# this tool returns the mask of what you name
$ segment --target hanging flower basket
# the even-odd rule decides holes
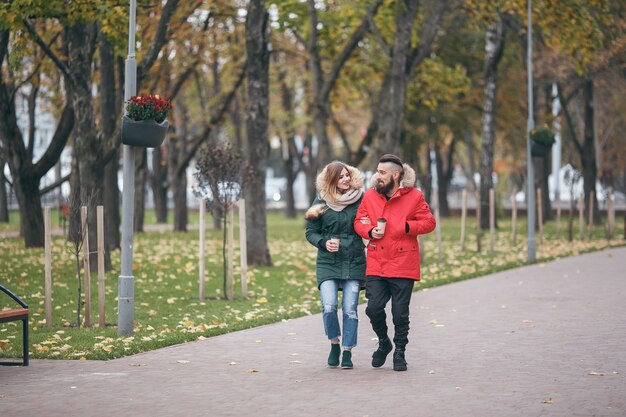
[[[539,143],[531,140],[531,155],[534,157],[544,157],[548,155],[550,153],[551,149],[551,144],[550,146]]]
[[[162,143],[166,135],[169,125],[166,119],[168,113],[172,106],[170,101],[162,98],[157,95],[142,95],[131,97],[126,104],[126,114],[123,118],[122,123],[121,135],[123,144],[142,147],[159,147]]]
[[[551,129],[544,127],[539,127],[541,128],[532,129],[530,133],[531,145],[531,155],[535,157],[545,157],[550,151],[552,146],[555,142],[555,136]]]
[[[146,120],[138,121],[132,120],[125,115],[122,120],[122,127],[121,131],[122,141],[123,144],[141,147],[152,148],[159,147],[162,143],[167,133],[169,125],[166,119],[160,123],[153,120]]]

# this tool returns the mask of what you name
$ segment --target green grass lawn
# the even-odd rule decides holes
[[[28,303],[31,311],[31,358],[96,359],[109,359],[180,343],[320,312],[320,306],[315,274],[315,249],[304,239],[304,219],[286,219],[279,213],[270,213],[268,219],[268,237],[273,267],[250,267],[248,273],[249,299],[241,298],[238,243],[235,247],[235,300],[223,300],[223,284],[221,232],[207,229],[206,300],[198,300],[198,231],[134,234],[133,272],[135,283],[134,336],[117,338],[117,299],[120,251],[110,253],[114,269],[106,275],[106,328],[98,328],[97,275],[91,275],[91,295],[92,327],[76,326],[77,282],[74,257],[64,236],[53,237],[53,326],[46,326],[44,306],[44,257],[42,249],[25,249],[20,238],[0,238],[0,281]],[[469,219],[465,251],[459,250],[460,218],[442,219],[441,231],[443,246],[440,264],[435,233],[425,236],[423,241],[422,280],[416,290],[444,284],[526,264],[526,226],[523,218],[518,224],[516,245],[512,244],[510,221],[500,219],[494,252],[489,251],[490,241],[488,232],[483,232],[481,253],[476,253],[475,222]],[[542,241],[537,237],[537,258],[539,262],[625,244],[620,237],[608,242],[602,227],[595,227],[592,240],[579,241],[576,228],[575,241],[564,240],[566,223],[563,219],[560,238],[556,236],[554,223],[547,223]],[[0,324],[0,357],[19,357],[21,353],[21,324],[14,322]],[[11,225],[0,225],[0,231],[17,230],[16,213],[12,213]],[[9,298],[0,293],[0,309],[16,307]],[[152,213],[147,213],[146,223],[154,222]],[[197,212],[189,220],[197,225]],[[85,308],[81,308],[82,322]],[[319,332],[323,333],[321,321]]]

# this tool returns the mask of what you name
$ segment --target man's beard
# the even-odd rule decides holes
[[[389,192],[394,188],[394,182],[392,178],[387,184],[384,184],[380,182],[377,182],[375,186],[376,191],[381,194],[385,195]]]

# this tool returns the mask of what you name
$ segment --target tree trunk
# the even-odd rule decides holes
[[[432,182],[432,177],[430,167],[432,163],[430,153],[427,148],[425,155],[425,165],[426,169],[420,169],[419,157],[416,166],[416,172],[420,182],[422,191],[427,202],[432,202],[432,189],[433,191]]]
[[[187,187],[186,170],[177,170],[180,160],[185,156],[185,144],[184,139],[187,133],[186,128],[187,115],[186,108],[181,104],[177,115],[180,119],[177,124],[174,130],[175,134],[167,141],[170,172],[171,189],[173,193],[174,211],[174,231],[187,231],[188,215],[186,192]]]
[[[491,188],[493,188],[493,163],[495,140],[496,108],[497,70],[498,65],[501,59],[504,45],[503,26],[500,17],[496,16],[494,23],[487,29],[485,39],[485,70],[484,99],[483,106],[481,144],[480,171],[480,209],[481,229],[488,229],[490,226],[489,203],[489,193]]]
[[[135,181],[134,185],[135,189],[134,198],[134,206],[133,229],[136,232],[144,232],[145,201],[146,183],[147,168],[146,166],[147,158],[147,148],[137,148],[135,151]]]
[[[600,212],[598,209],[598,203],[596,187],[597,175],[597,170],[595,146],[594,111],[594,106],[593,102],[594,98],[593,80],[589,78],[584,80],[583,97],[584,103],[584,136],[580,154],[584,186],[583,186],[585,198],[586,216],[588,219],[589,209],[589,197],[593,191],[593,205],[594,209],[593,216],[593,220],[594,224],[600,224]]]
[[[281,70],[279,74],[281,97],[281,106],[284,113],[285,117],[280,130],[282,138],[281,142],[282,148],[282,159],[286,180],[286,189],[285,202],[286,200],[285,215],[288,218],[296,218],[294,190],[293,189],[297,173],[295,161],[297,157],[297,149],[295,143],[295,121],[296,117],[294,112],[293,97],[292,91],[286,82],[287,72]]]
[[[124,91],[120,91],[123,81],[116,84],[116,67],[119,75],[120,71],[120,63],[116,61],[113,47],[104,34],[100,33],[99,38],[100,70],[100,117],[102,128],[102,132],[105,137],[110,137],[115,134],[121,107],[121,100]],[[105,165],[104,172],[103,190],[104,240],[106,252],[110,252],[120,247],[121,238],[120,233],[120,192],[118,184],[119,160],[119,146],[113,153],[111,160]],[[111,265],[106,263],[107,258],[110,261],[110,257],[105,257],[105,271],[111,270]]]
[[[0,154],[0,223],[9,223],[8,198],[6,188],[6,177],[4,173],[4,169],[6,162]]]
[[[294,158],[288,151],[286,156],[283,160],[284,165],[286,180],[286,193],[285,198],[286,202],[285,213],[286,218],[296,218],[296,213],[294,191],[294,186],[296,175],[297,175],[294,168]],[[293,138],[289,138],[288,140],[293,140]]]
[[[152,175],[150,176],[151,186],[153,194],[154,208],[157,223],[167,223],[168,212],[167,201],[167,162],[164,153],[164,148],[160,147],[152,150]]]
[[[549,185],[548,178],[551,172],[550,167],[550,156],[549,154],[545,156],[533,158],[533,162],[536,175],[536,182],[535,189],[539,188],[541,189],[542,209],[542,215],[543,223],[545,223],[553,217],[552,214],[549,196]],[[536,226],[538,229],[538,222]]]
[[[271,265],[271,259],[267,239],[267,232],[265,200],[265,186],[268,152],[269,82],[268,20],[268,14],[265,8],[265,0],[251,0],[248,5],[246,24],[246,34],[248,97],[246,112],[246,127],[247,135],[246,158],[251,171],[244,184],[244,195],[246,202],[246,214],[248,263],[255,265]]]
[[[108,252],[120,248],[121,237],[120,234],[121,219],[120,210],[120,191],[118,185],[118,173],[120,168],[119,157],[119,149],[117,149],[114,156],[105,168],[104,196],[103,200],[104,212],[105,245]]]
[[[92,39],[95,35],[96,24],[86,24],[78,22],[67,30],[67,37],[69,54],[68,59],[70,75],[70,95],[75,114],[76,121],[73,132],[74,148],[78,162],[80,189],[80,195],[73,189],[74,199],[78,194],[80,205],[88,206],[89,248],[97,248],[97,239],[96,206],[103,204],[104,187],[103,180],[105,171],[103,157],[102,143],[96,130],[96,123],[94,113],[91,78],[94,48]],[[93,271],[97,270],[97,255],[95,251],[90,257],[90,265]],[[70,227],[74,224],[80,224],[79,212],[71,214]],[[105,265],[110,263],[110,253],[105,251]]]
[[[174,203],[174,230],[183,232],[187,231],[188,219],[188,207],[186,191],[187,189],[187,179],[184,173],[182,175],[172,178],[173,195]]]
[[[317,194],[315,184],[317,173],[317,167],[314,159],[310,157],[310,151],[312,144],[312,133],[310,125],[307,125],[302,161],[306,179],[306,188],[309,206],[311,205]]]
[[[20,222],[20,234],[24,237],[25,247],[44,247],[44,218],[41,206],[41,196],[39,190],[39,178],[26,179],[18,176],[14,180],[13,184],[15,193],[18,201],[21,221]]]
[[[438,185],[437,183],[438,192],[439,212],[441,217],[450,217],[450,209],[448,199],[448,190],[454,168],[452,163],[456,140],[454,136],[446,154],[446,164],[444,165],[440,147],[435,144],[435,151],[437,163],[437,175]]]

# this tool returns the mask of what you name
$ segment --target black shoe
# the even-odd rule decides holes
[[[405,352],[402,350],[397,350],[397,348],[394,352],[393,357],[393,367],[394,371],[406,371],[407,369],[407,363],[405,359]]]
[[[339,364],[339,358],[341,350],[340,349],[340,345],[338,344],[331,344],[331,350],[328,357],[328,365],[331,367],[337,367]]]
[[[392,351],[393,347],[391,341],[387,338],[379,341],[379,345],[377,350],[373,353],[372,358],[372,366],[377,368],[382,366],[385,362],[387,355]]]
[[[351,351],[345,350],[343,352],[341,363],[341,368],[344,369],[351,369],[353,368],[353,364],[351,358]]]

